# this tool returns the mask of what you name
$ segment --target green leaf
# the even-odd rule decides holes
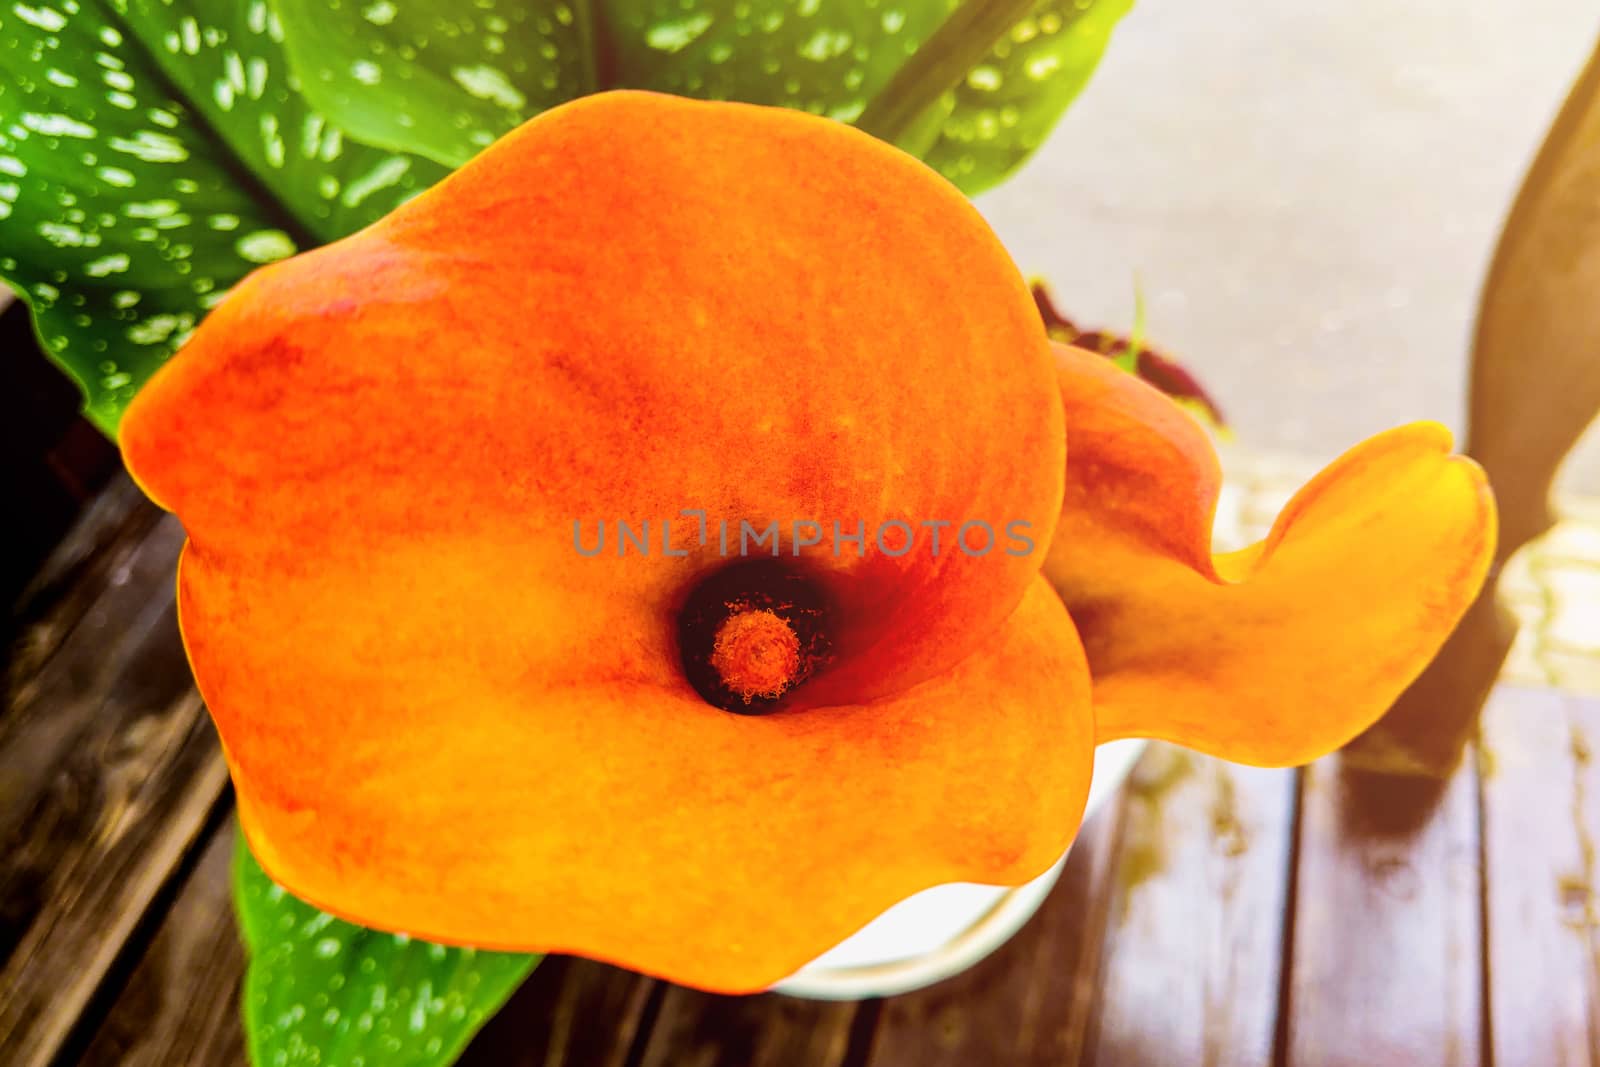
[[[519,0],[480,0],[470,5],[454,0],[429,3],[410,0],[274,0],[286,27],[296,27],[285,39],[291,60],[306,85],[307,95],[355,135],[373,144],[417,152],[453,168],[536,112],[595,89],[589,7],[581,0],[565,3],[530,3]]]
[[[914,53],[959,6],[957,0],[909,0],[879,4],[848,0],[754,0],[745,3],[722,0],[606,0],[603,9],[613,63],[614,84],[709,99],[724,99],[795,108],[853,123]]]
[[[954,0],[913,0],[893,7],[817,0],[607,0],[481,0],[469,9],[454,0],[354,0],[332,9],[322,0],[277,0],[292,61],[313,101],[364,139],[459,166],[485,144],[539,111],[566,99],[604,88],[642,88],[710,99],[734,99],[803,109],[853,120],[902,63],[957,4]]]
[[[931,142],[919,144],[902,139],[896,142],[934,167],[971,196],[1003,181],[1039,147],[1087,83],[1102,56],[1117,22],[1131,9],[1134,0],[1047,0],[1014,26],[992,47],[987,58],[970,69],[960,84],[931,105],[918,124],[918,130],[938,129]]]
[[[480,1026],[493,1015],[539,961],[539,956],[452,948],[351,925],[296,899],[271,880],[253,858],[241,833],[234,855],[234,898],[250,959],[245,981],[244,1017],[251,1062],[259,1067],[327,1067],[441,1067],[454,1061]]]
[[[281,47],[281,26],[263,0],[211,3],[200,0],[38,0],[0,8],[0,274],[31,304],[45,349],[84,387],[90,419],[112,436],[127,401],[234,283],[258,265],[360,229],[443,175],[443,168],[419,157],[357,145],[300,96]]]
[[[308,96],[348,129],[371,141],[458,166],[495,136],[570,95],[618,86],[790,107],[856,123],[927,159],[969,193],[1001,180],[1031,153],[1088,79],[1115,24],[1133,0],[909,0],[874,3],[838,0],[480,0],[469,10],[454,0],[357,0],[331,8],[320,0],[277,0],[292,61],[304,79]]]

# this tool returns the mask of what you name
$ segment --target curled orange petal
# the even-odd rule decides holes
[[[1437,424],[1418,423],[1377,435],[1339,458],[1293,497],[1265,541],[1235,554],[1213,558],[1208,546],[1221,478],[1214,452],[1200,428],[1159,393],[1086,352],[1057,345],[1058,364],[1071,439],[1064,511],[1044,569],[1080,628],[1092,669],[1098,741],[1138,735],[1163,738],[1241,762],[1265,765],[1299,764],[1334,750],[1376,720],[1432,657],[1471,602],[1487,573],[1496,534],[1492,498],[1479,467],[1450,453],[1450,435]]]
[[[247,835],[267,871],[293,892],[353,921],[481,947],[578,952],[720,991],[763,989],[913,891],[949,880],[1021,883],[1054,861],[1075,830],[1093,754],[1086,669],[1071,620],[1038,574],[1062,499],[1065,433],[1052,360],[1024,281],[970,203],[919,162],[842,124],[791,111],[624,92],[593,96],[543,114],[371,229],[251,275],[132,404],[121,429],[127,464],[143,487],[182,518],[189,536],[180,576],[180,618],[192,664],[225,746]],[[957,550],[962,523],[1023,532],[1037,551]],[[778,527],[782,553],[746,538]]]

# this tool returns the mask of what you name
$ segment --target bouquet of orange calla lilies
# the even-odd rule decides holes
[[[1264,543],[1225,557],[1209,551],[1219,465],[1203,431],[1169,400],[1097,355],[1048,342],[1024,279],[970,203],[920,162],[847,126],[792,111],[620,91],[585,98],[539,116],[367,231],[256,272],[221,305],[127,411],[122,440],[130,471],[188,530],[178,584],[184,641],[227,752],[245,834],[265,870],[296,895],[349,920],[460,945],[579,953],[715,991],[768,988],[912,892],[947,881],[1021,884],[1050,867],[1076,834],[1098,741],[1146,735],[1251,764],[1297,764],[1332,751],[1374,721],[1436,651],[1484,579],[1495,531],[1492,500],[1481,474],[1434,424],[1406,426],[1362,443],[1301,490]],[[866,535],[831,542],[802,537],[736,559],[724,535],[804,519]],[[686,513],[699,517],[596,553],[576,531]],[[980,552],[984,528],[1016,535]]]

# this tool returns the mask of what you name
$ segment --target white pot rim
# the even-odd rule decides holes
[[[969,968],[1013,936],[1037,910],[1056,882],[1066,862],[1065,853],[1045,874],[1022,886],[1005,889],[993,905],[939,949],[925,955],[876,963],[833,967],[812,963],[772,987],[771,991],[809,999],[848,1000],[890,996],[920,988]]]

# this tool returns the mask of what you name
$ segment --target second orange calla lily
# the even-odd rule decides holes
[[[256,272],[227,299],[130,407],[121,431],[129,470],[189,532],[179,580],[183,638],[225,747],[246,835],[266,871],[298,896],[352,921],[456,944],[584,954],[715,991],[769,987],[910,893],[948,881],[1020,884],[1048,868],[1075,836],[1097,740],[1154,735],[1247,763],[1294,764],[1331,751],[1371,723],[1428,661],[1483,582],[1493,542],[1493,506],[1481,476],[1435,425],[1408,426],[1363,443],[1304,488],[1263,544],[1224,558],[1209,552],[1218,464],[1205,436],[1173,403],[1095,355],[1049,343],[1025,283],[990,230],[956,190],[912,158],[841,124],[789,111],[625,92],[592,96],[541,115],[390,217],[349,239]],[[777,527],[774,542],[726,541]]]

